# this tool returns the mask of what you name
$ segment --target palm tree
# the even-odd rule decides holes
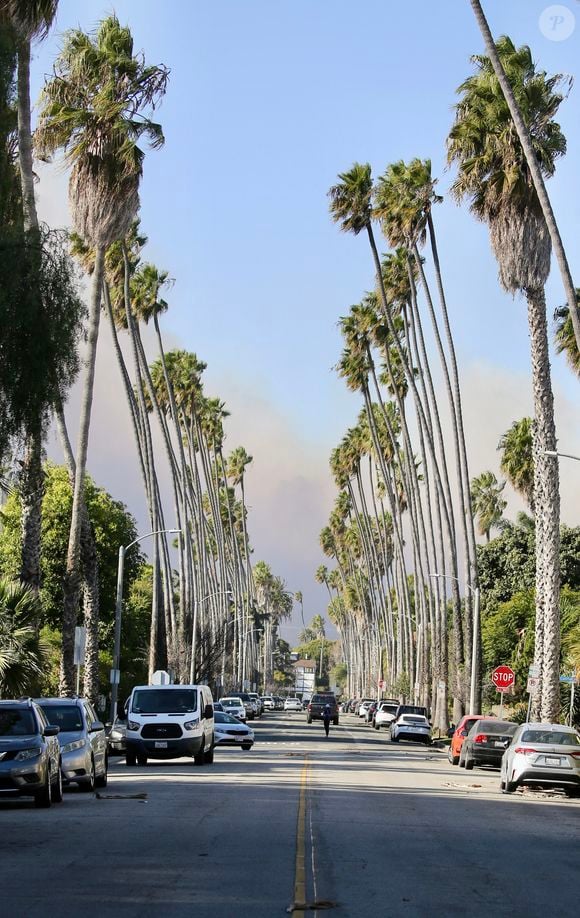
[[[502,451],[502,457],[500,463],[500,469],[507,477],[514,490],[523,496],[530,510],[534,515],[534,472],[532,419],[527,416],[518,421],[514,421],[508,431],[502,435],[497,448]]]
[[[128,28],[121,27],[115,15],[102,21],[94,37],[76,29],[67,33],[52,76],[42,91],[36,142],[38,150],[44,157],[62,149],[70,166],[69,197],[75,231],[95,250],[84,379],[77,449],[75,483],[64,592],[61,676],[61,690],[68,695],[74,691],[73,645],[79,597],[81,509],[88,445],[105,257],[107,247],[127,233],[139,207],[139,190],[144,154],[137,144],[141,138],[148,138],[154,148],[163,144],[162,127],[141,114],[143,109],[154,107],[165,91],[168,73],[164,67],[147,67],[142,57],[134,55],[132,37]]]
[[[526,157],[518,136],[513,130],[512,115],[500,88],[491,60],[483,56],[474,56],[476,72],[460,86],[455,121],[448,139],[448,159],[460,169],[451,189],[458,200],[468,199],[472,212],[489,226],[491,244],[498,264],[500,283],[509,293],[522,292],[527,300],[531,352],[534,405],[534,444],[536,537],[536,662],[541,668],[541,717],[550,720],[557,719],[560,704],[559,681],[560,612],[559,605],[559,497],[558,464],[545,453],[557,449],[550,370],[544,286],[550,270],[550,235]],[[510,38],[503,37],[497,41],[497,52],[533,137],[533,156],[543,174],[553,175],[556,158],[565,152],[566,141],[558,125],[553,119],[563,97],[555,91],[560,79],[535,69],[529,48],[516,49]]]
[[[0,697],[14,697],[34,689],[34,683],[43,675],[47,650],[38,634],[37,626],[41,616],[40,602],[36,593],[22,583],[9,581],[5,578],[0,578]]]
[[[500,48],[501,39],[495,44],[481,4],[478,0],[470,0],[477,21],[485,43],[487,54],[504,97],[525,156],[530,175],[558,263],[566,295],[568,308],[577,348],[580,349],[580,310],[565,250],[544,181],[544,170],[537,154],[535,129],[537,124],[528,118],[526,106],[517,91],[517,83],[514,85],[513,74],[506,66]]]
[[[580,377],[580,352],[573,328],[571,316],[568,307],[564,306],[556,309],[554,316],[555,322],[555,343],[557,353],[564,353],[569,365],[574,373]],[[577,288],[577,298],[580,303],[580,289]]]
[[[474,512],[477,518],[479,534],[486,536],[486,541],[490,542],[490,529],[499,528],[503,517],[503,513],[508,503],[503,499],[502,494],[506,482],[499,483],[495,474],[489,470],[474,478],[471,483],[471,499]]]
[[[13,26],[17,39],[17,59],[18,161],[19,165],[23,216],[23,227],[31,273],[34,278],[40,240],[39,225],[34,190],[34,179],[32,147],[30,84],[30,67],[31,43],[36,39],[45,39],[56,14],[58,0],[34,0],[25,4],[17,0],[4,0],[0,5],[0,13],[5,14]],[[43,417],[38,417],[27,433],[20,485],[22,504],[22,557],[21,580],[36,590],[40,588],[40,539],[43,484],[42,459]]]

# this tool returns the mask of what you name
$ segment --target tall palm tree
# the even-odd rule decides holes
[[[512,115],[500,88],[492,61],[486,56],[473,56],[476,72],[459,87],[460,99],[448,141],[448,161],[458,164],[458,175],[451,188],[457,200],[467,199],[474,214],[489,226],[491,244],[498,264],[500,283],[509,293],[522,292],[527,300],[531,353],[534,406],[534,488],[536,523],[536,662],[541,668],[541,717],[550,720],[557,719],[560,704],[559,683],[560,632],[559,511],[558,463],[545,452],[556,450],[556,442],[544,289],[550,267],[550,236],[527,159],[518,136],[513,130]],[[535,68],[529,47],[516,48],[509,38],[503,37],[497,41],[497,53],[531,133],[535,161],[543,174],[553,175],[556,159],[565,152],[566,141],[558,125],[553,119],[563,98],[556,90],[560,79]]]
[[[502,494],[506,481],[499,483],[495,474],[489,470],[475,477],[471,483],[471,498],[473,509],[477,519],[479,533],[485,536],[487,542],[490,542],[490,529],[499,527],[503,518],[503,512],[508,503],[503,499]]]
[[[545,171],[537,156],[535,129],[536,125],[527,118],[526,107],[517,91],[517,86],[512,79],[513,75],[506,66],[500,48],[501,40],[495,43],[481,4],[479,0],[469,0],[473,10],[485,43],[487,54],[504,97],[520,142],[543,215],[559,267],[566,295],[568,308],[577,348],[580,349],[580,310],[568,261],[559,230],[544,181]]]
[[[512,486],[525,500],[532,514],[534,514],[534,469],[533,446],[533,423],[531,418],[525,417],[518,421],[514,421],[508,431],[501,436],[498,447],[502,454],[500,465],[500,469],[507,477]]]
[[[70,165],[69,198],[74,228],[83,239],[94,247],[95,254],[87,340],[87,349],[77,449],[75,483],[64,592],[61,676],[61,690],[68,695],[74,691],[74,628],[78,614],[81,507],[87,456],[103,279],[105,252],[109,245],[125,236],[139,208],[139,187],[145,155],[138,145],[140,138],[148,139],[153,147],[162,146],[163,138],[162,128],[141,113],[156,104],[165,92],[168,74],[164,67],[147,67],[142,57],[134,54],[130,29],[121,26],[115,15],[102,21],[94,35],[88,35],[79,30],[68,31],[53,74],[42,91],[36,142],[38,150],[44,157],[63,149],[66,162]]]
[[[18,161],[19,165],[23,216],[23,227],[32,277],[38,264],[37,255],[40,243],[39,224],[35,199],[32,145],[30,88],[30,62],[32,42],[45,38],[56,15],[58,0],[33,0],[25,4],[18,0],[2,0],[0,11],[11,22],[17,37],[17,60]],[[40,541],[42,496],[43,491],[42,454],[43,429],[45,418],[39,416],[27,432],[20,484],[22,504],[22,557],[21,580],[37,591],[40,587]]]

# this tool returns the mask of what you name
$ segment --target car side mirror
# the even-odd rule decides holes
[[[91,733],[100,731],[104,730],[104,724],[100,721],[95,721],[90,725],[89,732],[92,732]]]
[[[209,704],[207,704],[204,709],[203,716],[206,719],[211,719],[213,716],[214,712],[213,705]]]
[[[60,727],[58,726],[49,725],[44,729],[43,734],[46,737],[50,737],[58,735],[60,731]]]
[[[464,729],[460,731],[460,736],[465,737],[467,737],[468,733],[468,731]]]

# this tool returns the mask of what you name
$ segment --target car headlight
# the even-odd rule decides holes
[[[21,761],[30,759],[35,758],[41,755],[42,751],[42,747],[36,747],[28,749],[22,750],[15,755],[15,760]]]
[[[128,730],[133,731],[137,731],[140,729],[140,725],[138,722],[128,721],[127,728]]]
[[[81,740],[72,741],[66,744],[61,747],[61,753],[67,753],[79,749],[84,748],[86,744],[86,739],[79,739]]]
[[[185,722],[184,722],[183,726],[185,730],[191,731],[195,729],[198,725],[198,720],[196,719],[197,720],[192,720]]]

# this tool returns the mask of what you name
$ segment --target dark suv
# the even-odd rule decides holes
[[[60,747],[57,735],[60,728],[49,725],[42,711],[31,699],[15,701],[0,701],[0,797],[24,796],[33,797],[37,807],[50,807],[52,802],[62,802],[62,780],[60,764]]]
[[[313,720],[322,720],[324,710],[327,705],[330,707],[331,717],[334,725],[339,725],[339,713],[336,698],[333,694],[316,694],[312,696],[307,708],[307,723],[311,724]]]

